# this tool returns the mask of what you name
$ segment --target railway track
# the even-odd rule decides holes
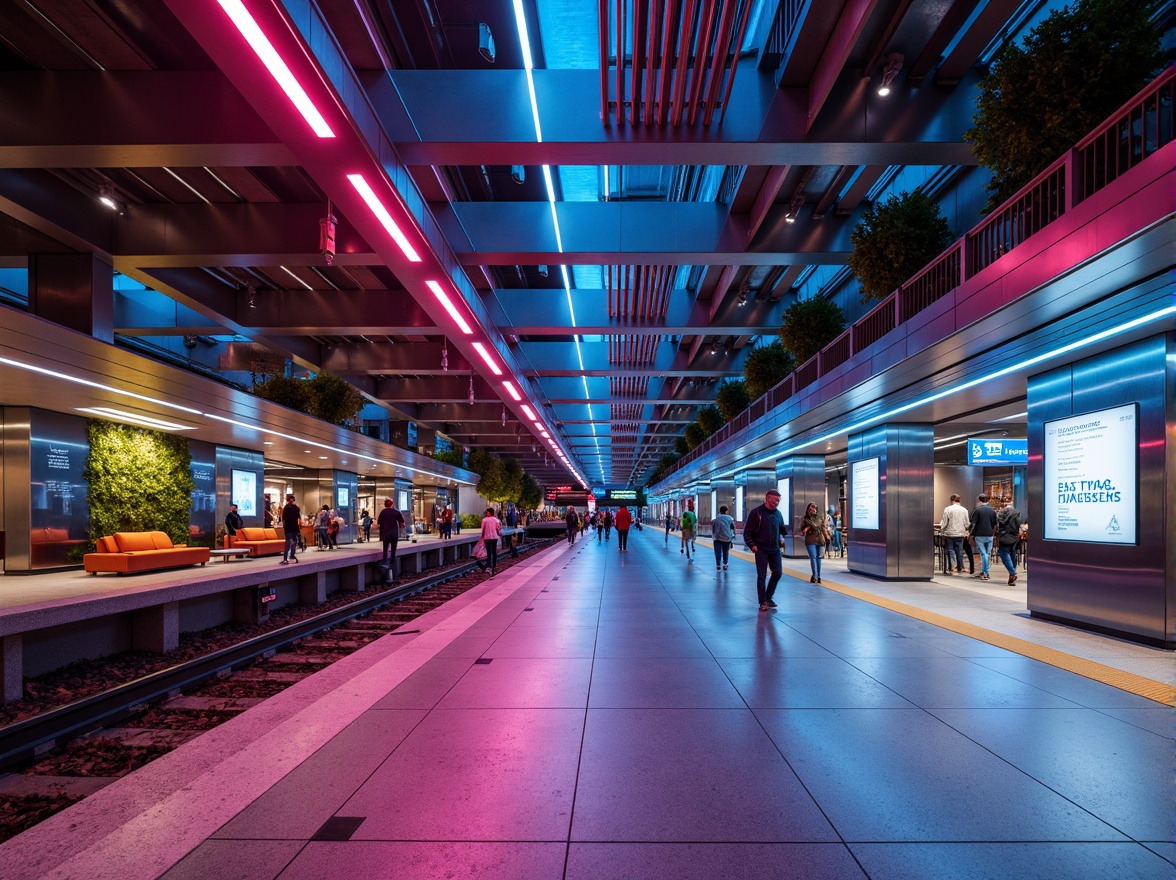
[[[242,712],[377,639],[390,635],[416,632],[411,621],[485,581],[486,576],[473,562],[456,564],[393,590],[386,590],[283,627],[0,728],[0,769],[11,771],[0,776],[0,841],[14,834]],[[520,545],[520,556],[548,542]],[[507,555],[499,562],[500,571],[518,561]]]

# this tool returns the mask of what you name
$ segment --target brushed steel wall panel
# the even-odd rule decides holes
[[[848,451],[850,479],[848,497],[848,566],[852,571],[888,579],[927,580],[932,577],[934,565],[933,525],[935,521],[933,427],[927,424],[894,423],[849,436]],[[874,458],[879,459],[879,529],[854,528],[852,522],[855,487],[852,479],[853,463]]]
[[[0,523],[6,534],[5,572],[26,572],[30,570],[31,498],[30,494],[31,478],[30,448],[31,442],[31,410],[25,407],[6,407],[3,411],[3,456],[4,460],[3,519]]]
[[[1031,576],[1027,581],[1027,603],[1031,612],[1126,633],[1153,641],[1172,643],[1174,639],[1173,522],[1173,475],[1171,460],[1174,426],[1172,394],[1176,393],[1176,337],[1170,332],[1030,378],[1028,389],[1029,417],[1029,520],[1039,524],[1032,532],[1030,547]],[[1138,449],[1121,451],[1137,457],[1137,545],[1120,545],[1043,539],[1044,422],[1132,403],[1138,404]]]
[[[785,540],[784,554],[790,557],[807,557],[803,539],[799,535],[799,529],[807,503],[816,503],[819,510],[823,508],[825,493],[825,456],[791,456],[777,462],[776,474],[777,480],[786,478],[790,480],[789,488],[787,525],[789,533]]]

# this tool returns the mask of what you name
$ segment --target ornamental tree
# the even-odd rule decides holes
[[[780,340],[774,340],[771,344],[754,349],[749,355],[744,365],[744,374],[747,393],[751,400],[756,400],[785,378],[795,369],[796,363],[794,358],[784,347]]]
[[[941,253],[953,240],[951,229],[935,203],[920,191],[904,193],[867,206],[851,236],[852,251],[847,263],[861,285],[862,302],[884,299]]]
[[[996,208],[1129,100],[1166,62],[1160,29],[1155,20],[1159,0],[1079,0],[1076,4],[1058,9],[1031,30],[1022,43],[1008,42],[998,51],[986,75],[981,79],[973,128],[964,133],[981,165],[992,171],[986,212]]]
[[[817,296],[807,300],[795,302],[785,311],[780,335],[783,346],[795,359],[796,363],[803,364],[845,330],[845,318],[842,309],[835,303],[821,296]]]

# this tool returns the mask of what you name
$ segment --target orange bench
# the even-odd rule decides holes
[[[111,536],[104,536],[97,541],[97,551],[84,555],[84,568],[88,573],[111,572],[118,574],[134,573],[208,563],[210,556],[209,548],[174,545],[166,533],[159,531],[145,532],[119,532]]]
[[[238,530],[237,535],[230,537],[230,548],[247,548],[251,550],[251,557],[282,554],[285,544],[285,540],[274,528],[245,527]]]

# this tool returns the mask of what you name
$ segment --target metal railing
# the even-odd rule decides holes
[[[676,462],[661,479],[685,467],[790,399],[800,390],[842,366],[847,360],[878,342],[890,332],[992,264],[1082,202],[1172,142],[1176,121],[1176,64],[1169,67],[1114,114],[892,294],[755,402],[744,412]]]

